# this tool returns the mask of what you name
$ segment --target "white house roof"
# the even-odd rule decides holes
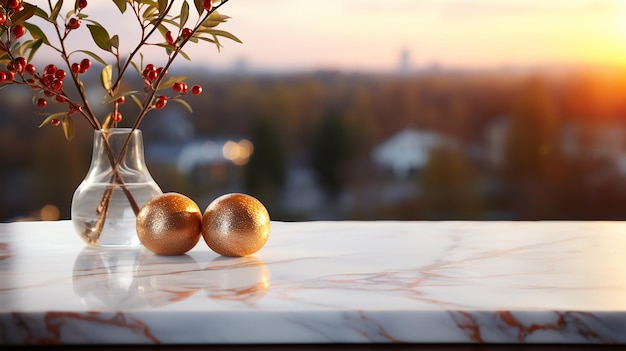
[[[417,170],[425,166],[428,161],[431,149],[445,143],[444,138],[437,133],[412,129],[406,129],[396,134],[375,148],[372,153],[372,157],[375,163],[385,168],[391,169],[394,175],[400,178],[408,176],[412,170]]]

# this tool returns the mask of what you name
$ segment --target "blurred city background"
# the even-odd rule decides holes
[[[233,0],[221,11],[233,18],[223,27],[240,37],[245,44],[225,42],[221,52],[206,47],[190,54],[194,60],[171,69],[204,87],[202,96],[186,98],[194,111],[193,115],[176,103],[149,115],[142,126],[148,169],[164,191],[180,192],[195,200],[202,210],[216,197],[227,192],[246,192],[264,202],[273,220],[397,219],[402,220],[474,219],[479,220],[589,219],[626,219],[626,5],[619,0],[525,1],[399,1],[340,0],[329,4],[284,0],[251,1]],[[93,136],[89,124],[78,119],[76,137],[68,143],[59,127],[36,128],[40,124],[29,88],[11,87],[0,92],[0,221],[68,218],[72,194],[89,168]],[[133,104],[124,104],[123,115],[133,116]],[[86,78],[97,90],[98,74]]]

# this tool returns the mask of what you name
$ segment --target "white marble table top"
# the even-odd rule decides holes
[[[202,240],[188,255],[171,257],[157,256],[144,249],[94,249],[86,247],[74,232],[69,221],[0,224],[0,344],[158,344],[341,343],[563,343],[626,344],[626,222],[305,222],[295,223],[273,222],[267,246],[250,258],[224,258],[212,252]]]

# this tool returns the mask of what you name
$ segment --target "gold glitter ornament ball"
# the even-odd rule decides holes
[[[210,204],[205,211],[202,220],[202,236],[209,247],[218,254],[225,256],[248,256],[260,250],[268,240],[270,229],[270,219],[268,211],[260,201],[249,195],[237,193],[231,193],[219,197]]]
[[[201,233],[202,214],[197,204],[186,196],[176,193],[166,193],[152,198],[143,206],[137,216],[136,229],[140,241],[148,250],[161,255],[182,255],[191,249],[198,243]]]

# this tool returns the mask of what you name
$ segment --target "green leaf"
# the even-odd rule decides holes
[[[227,38],[239,43],[242,43],[242,41],[237,37],[229,32],[223,30],[211,29],[209,30],[207,30],[206,33],[210,34]]]
[[[107,92],[111,90],[112,88],[112,74],[113,68],[112,70],[112,65],[106,65],[103,69],[101,73],[101,82],[102,86]]]
[[[112,37],[111,38],[110,43],[111,41],[111,46],[117,50],[119,50],[119,37],[117,34]]]
[[[160,14],[164,13],[167,8],[168,4],[168,0],[158,0],[158,6],[159,14]]]
[[[39,128],[40,128],[48,124],[54,119],[60,117],[64,115],[67,115],[67,112],[56,112],[58,113],[48,114],[47,116],[38,127]]]
[[[104,27],[99,24],[95,23],[96,24],[88,24],[87,26],[89,29],[93,39],[97,46],[104,50],[108,52],[112,52],[111,45],[111,39],[108,33]]]
[[[39,17],[47,21],[49,21],[49,15],[45,12],[46,11],[40,8],[38,6],[35,13],[35,16]]]
[[[144,20],[150,20],[153,18],[154,18],[158,17],[157,12],[157,8],[154,6],[150,6],[146,8],[143,13],[142,16]]]
[[[94,52],[86,50],[77,50],[71,53],[77,52],[81,52],[84,53],[88,55],[100,63],[104,65],[107,65],[107,62],[105,61],[96,54]]]
[[[113,119],[112,118],[113,114],[111,113],[109,113],[102,124],[102,129],[104,130],[109,130],[113,123]]]
[[[186,0],[182,4],[180,14],[179,24],[180,22],[179,28],[183,28],[187,21],[189,17],[189,6]]]
[[[170,44],[166,43],[158,43],[153,45],[158,46],[164,48],[166,51],[167,56],[169,56],[172,52],[172,46]]]
[[[121,93],[120,93],[113,96],[109,97],[102,102],[103,106],[105,104],[111,103],[118,99],[119,97],[126,96],[130,96],[134,94],[139,93],[138,91],[126,91]]]
[[[55,22],[56,22],[58,16],[63,5],[63,0],[59,0],[55,5],[50,15],[50,21]]]
[[[219,43],[218,43],[214,40],[210,38],[204,37],[199,37],[200,40],[203,40],[216,45],[219,45]],[[219,47],[218,50],[219,52]]]
[[[218,37],[217,36],[213,34],[212,36],[218,51],[218,53],[221,52],[222,45],[221,44],[219,41]]]
[[[62,125],[65,136],[68,141],[71,141],[73,138],[75,133],[75,129],[73,119],[69,114],[66,114],[63,119],[62,121]]]
[[[164,89],[166,89],[172,87],[174,83],[179,82],[185,81],[185,80],[190,78],[190,76],[171,76],[166,80],[162,82],[161,83],[158,88],[159,90]]]
[[[194,0],[194,5],[198,14],[199,15],[200,15],[204,12],[204,8],[202,2],[202,0]]]
[[[22,11],[16,12],[11,16],[11,21],[12,25],[14,25],[25,22],[27,20],[32,17],[36,13],[37,7],[30,4],[24,2],[22,4],[24,8]]]
[[[34,41],[31,47],[31,49],[27,58],[28,61],[32,61],[36,52],[41,46],[43,42],[41,39],[39,39]]]
[[[162,24],[160,24],[157,28],[158,30],[165,39],[165,36],[168,30],[168,28]]]
[[[136,95],[131,95],[131,99],[135,102],[140,109],[143,109],[143,104]]]
[[[179,28],[179,22],[176,21],[176,20],[168,18],[164,18],[162,21],[162,23],[170,24],[171,25],[177,28]]]
[[[26,56],[26,52],[29,51],[29,53],[27,59],[28,61],[32,61],[32,59],[34,56],[37,50],[41,47],[42,43],[42,39],[39,39],[35,40],[31,40],[27,41],[21,45],[18,49],[19,55],[22,56]]]
[[[50,43],[47,38],[45,34],[38,26],[31,23],[24,23],[24,25],[28,30],[33,38],[34,39],[41,39],[46,45],[50,45]]]
[[[211,28],[216,26],[227,21],[230,17],[228,16],[219,14],[218,11],[213,11],[202,24],[202,27],[207,27]]]
[[[131,61],[130,63],[137,73],[141,75],[142,73],[141,69],[139,68],[141,67],[136,64],[136,63]]]
[[[169,101],[173,101],[178,103],[182,105],[187,109],[189,113],[193,113],[193,110],[191,106],[185,100],[177,98],[178,99],[172,99]]]
[[[122,14],[123,13],[126,11],[127,6],[127,0],[113,0],[113,1],[116,5]]]
[[[142,69],[143,65],[144,57],[142,53],[139,53],[140,58],[139,61],[139,65],[138,65],[133,61],[130,62],[130,63],[134,68],[139,75],[141,76],[142,75],[143,67]]]
[[[185,58],[186,60],[191,61],[191,57],[188,54],[181,50],[180,52],[179,50],[179,54]]]

